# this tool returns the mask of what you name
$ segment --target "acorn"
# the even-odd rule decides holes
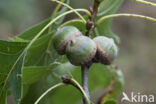
[[[112,62],[116,57],[118,53],[118,49],[113,39],[103,36],[100,36],[96,37],[93,39],[97,46],[97,52],[95,58],[94,57],[95,62],[101,62],[101,63],[106,65],[110,65]]]
[[[95,56],[97,48],[97,47],[94,41],[88,37],[86,36],[80,36],[73,38],[68,44],[66,48],[66,53],[67,57],[72,64],[77,66],[86,64],[90,62]]]
[[[66,47],[68,42],[73,39],[73,38],[77,36],[81,36],[82,34],[76,27],[72,26],[65,26],[61,28],[60,28],[53,37],[52,41],[53,43],[54,48],[55,48],[58,53],[58,54],[63,55],[65,54]]]

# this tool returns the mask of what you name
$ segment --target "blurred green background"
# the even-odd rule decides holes
[[[119,66],[122,70],[124,74],[125,80],[124,92],[126,92],[129,96],[132,91],[136,93],[147,94],[147,95],[152,94],[156,97],[156,45],[156,23],[150,21],[142,20],[134,18],[120,17],[122,18],[117,18],[113,19],[112,29],[119,36],[121,40],[120,45],[119,44],[120,49],[118,57],[114,63],[115,65]],[[26,29],[35,24],[47,18],[51,15],[51,13],[56,5],[56,3],[53,3],[48,0],[0,0],[0,39],[2,39],[6,40],[22,32]],[[142,4],[137,3],[132,0],[124,0],[124,2],[117,12],[122,13],[136,13],[145,15],[153,17],[156,17],[156,8],[152,7]],[[75,8],[87,8],[91,5],[92,5],[93,0],[71,0],[71,6]],[[65,21],[76,17],[75,15],[70,15],[66,17]],[[151,1],[156,2],[155,0],[148,0]],[[79,2],[82,1],[84,2]]]

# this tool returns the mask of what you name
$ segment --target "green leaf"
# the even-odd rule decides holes
[[[74,87],[70,85],[68,86],[61,87],[57,89],[52,93],[52,97],[51,100],[53,103],[51,104],[75,104],[80,100],[81,100],[82,97],[80,92],[79,91],[79,90]]]
[[[22,80],[23,84],[23,97],[25,97],[29,89],[29,86],[34,83],[40,80],[45,79],[50,73],[51,75],[51,70],[52,68],[47,67],[49,66],[27,66],[29,67],[24,67],[23,70],[23,76]]]
[[[25,85],[26,87],[24,87],[26,91],[25,91],[24,95],[25,94],[21,102],[21,104],[34,104],[34,103],[37,99],[37,97],[38,99],[40,95],[44,93],[43,92],[47,90],[48,88],[52,86],[52,84],[49,84],[46,78],[43,78],[34,83],[28,86]],[[40,104],[51,104],[49,103],[48,102],[48,98],[47,100],[48,96],[47,96],[42,100],[41,100]],[[53,82],[51,81],[49,80],[49,82]],[[26,88],[27,86],[29,88]],[[45,103],[44,101],[45,99]]]
[[[30,66],[39,65],[39,63],[41,67],[44,63],[44,59],[43,59],[45,55],[46,54],[50,55],[48,54],[51,52],[47,53],[48,51],[48,47],[52,46],[51,45],[50,42],[51,44],[51,39],[54,33],[55,32],[50,32],[48,35],[48,31],[47,29],[44,33],[44,35],[43,35],[36,40],[29,49],[28,52],[28,53],[25,60],[25,66]],[[35,26],[25,32],[21,34],[16,37],[12,38],[11,40],[15,42],[19,41],[26,42],[30,42],[33,37],[50,21],[48,20],[47,20],[43,22],[42,23]],[[49,59],[52,57],[47,58]]]
[[[117,10],[123,1],[124,0],[105,0],[100,4],[97,16],[97,20],[102,17],[110,14],[114,14]],[[103,35],[114,39],[116,43],[119,43],[119,37],[112,32],[111,27],[112,19],[108,19],[106,20],[102,23],[96,27],[97,31],[96,34],[101,35]]]
[[[97,16],[100,17],[106,15],[114,13],[112,12],[117,12],[115,11],[119,8],[120,4],[124,1],[122,0],[103,0],[103,1],[100,5],[98,9],[98,13]]]
[[[14,65],[10,76],[8,82],[9,80],[9,88],[11,91],[14,97],[16,104],[19,104],[21,100],[23,92],[21,91],[23,90],[22,83],[22,70],[24,62],[24,60],[26,53],[22,53],[24,54],[21,54],[19,59],[17,60],[15,65]]]
[[[113,87],[113,91],[110,96],[112,98],[117,99],[122,92],[124,84],[124,79],[122,71],[120,69],[116,69],[114,72],[114,77],[113,78],[115,79],[113,79],[115,82]]]
[[[7,92],[5,90],[0,99],[0,104],[7,104]],[[2,86],[0,84],[0,89],[2,89]]]
[[[110,69],[111,71],[111,67],[110,66],[108,67],[101,64],[93,64],[93,65],[89,71],[89,87],[90,91],[92,91],[96,89],[103,88],[105,88],[110,84],[112,79],[112,75]]]
[[[116,100],[112,99],[108,99],[110,100],[107,100],[103,103],[101,104],[117,104]]]
[[[15,42],[30,42],[27,40],[25,40],[19,37],[14,37],[10,39],[10,41]]]
[[[21,42],[11,42],[0,40],[0,71],[0,101],[2,101],[4,102],[0,104],[4,104],[6,94],[7,94],[8,87],[10,87],[15,99],[16,103],[21,99],[22,95],[21,88],[22,90],[21,81],[22,70],[23,62],[24,58],[26,53],[21,54],[26,46],[28,44]],[[9,83],[8,84],[8,80],[11,80],[12,82]]]
[[[45,55],[46,54],[50,55],[48,54],[51,52],[47,53],[48,51],[48,47],[50,47],[51,46],[50,41],[51,43],[51,38],[54,32],[52,32],[48,33],[48,28],[43,34],[43,35],[36,40],[29,49],[28,52],[28,53],[25,60],[25,66],[29,66],[40,65],[40,66],[44,65],[44,59],[43,59]],[[29,29],[25,32],[11,39],[11,41],[18,42],[30,42],[33,37],[34,39],[34,35],[35,37],[39,31],[51,20],[49,19],[47,20],[46,20],[43,22],[37,25],[36,25]],[[50,60],[51,57],[47,58]]]
[[[41,66],[44,65],[44,56],[47,54],[50,54],[50,52],[48,53],[48,49],[51,39],[53,35],[53,33],[48,33],[50,34],[47,34],[41,37],[35,41],[29,49],[25,60],[25,66],[33,66],[37,65]],[[49,59],[51,58],[50,56]]]
[[[21,98],[25,97],[29,89],[29,86],[31,85],[25,85],[24,83],[23,88],[23,97]]]
[[[57,51],[51,52],[47,49],[50,47],[53,51],[54,49],[51,43],[51,39],[54,33],[55,32],[52,32],[48,34],[45,34],[41,37],[36,40],[29,49],[27,53],[27,55],[25,61],[25,66],[33,66],[37,65],[42,66],[46,64],[46,66],[48,62],[46,60],[45,62],[45,57],[46,55],[49,57],[46,57],[48,61],[52,59],[53,58],[53,54],[57,53],[55,52]],[[18,37],[16,37],[11,40],[13,41],[23,41],[30,42],[30,40],[24,40]],[[51,54],[51,58],[50,56]]]
[[[23,70],[23,83],[24,85],[29,84],[31,84],[45,77],[50,74],[50,68],[49,70],[47,66],[30,66],[28,67],[24,67]]]

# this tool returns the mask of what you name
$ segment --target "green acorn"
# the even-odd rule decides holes
[[[64,27],[58,30],[54,36],[52,40],[54,47],[58,53],[58,54],[62,55],[65,54],[66,47],[67,43],[75,37],[77,36],[81,36],[82,34],[76,27],[72,26],[64,26]]]
[[[118,48],[117,48],[116,44],[115,44],[113,39],[103,36],[99,36],[97,37],[96,37],[93,39],[97,45],[97,53],[95,58],[94,58],[96,62],[101,62],[101,63],[106,65],[110,65],[112,62],[116,57],[118,52]]]
[[[85,64],[91,61],[94,57],[96,53],[97,47],[94,41],[88,37],[84,36],[80,36],[73,38],[68,44],[66,48],[66,53],[67,57],[69,60],[73,65],[77,65],[77,66]]]

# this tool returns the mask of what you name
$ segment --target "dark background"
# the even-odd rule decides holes
[[[136,94],[139,93],[148,95],[152,94],[156,96],[156,44],[156,23],[150,21],[137,19],[135,18],[122,17],[120,18],[115,18],[113,21],[112,28],[115,33],[120,37],[121,41],[120,46],[119,44],[120,49],[118,57],[114,63],[119,66],[122,70],[124,74],[125,80],[124,92],[126,92],[129,96],[132,91],[136,93]],[[22,32],[29,27],[49,17],[50,16],[53,9],[56,5],[56,3],[53,3],[48,0],[0,0],[0,39],[4,39],[6,40],[11,37],[12,37]],[[152,7],[142,4],[137,3],[132,0],[125,0],[121,7],[119,8],[118,12],[121,13],[136,13],[153,17],[156,17],[156,8]],[[71,0],[71,6],[75,8],[87,8],[92,4],[93,0]],[[65,20],[69,20],[70,18],[74,18],[77,16],[73,15],[69,15],[71,16],[67,16]],[[156,2],[155,0],[147,0],[149,1]]]

